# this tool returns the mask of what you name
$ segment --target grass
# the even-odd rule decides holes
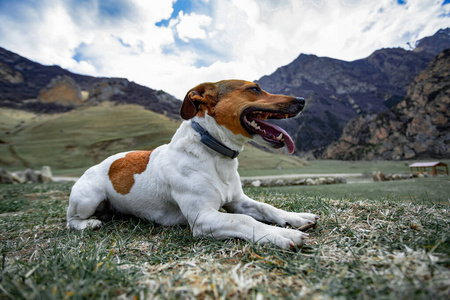
[[[252,169],[251,167],[242,169],[240,171],[241,176],[259,176],[272,175],[295,174],[317,174],[340,173],[361,173],[368,178],[372,178],[372,173],[375,171],[380,171],[386,173],[410,173],[409,165],[414,162],[418,162],[418,160],[410,161],[353,161],[328,160],[312,160],[314,161],[309,161],[300,166],[291,164],[289,167],[283,168],[276,168]],[[450,160],[445,160],[429,159],[428,161],[441,161],[450,166]]]
[[[135,148],[146,149],[151,149],[157,146],[168,142],[178,126],[178,123],[163,116],[134,105],[124,105],[114,106],[110,103],[106,102],[100,105],[61,114],[47,115],[37,115],[33,118],[26,118],[24,122],[20,114],[16,116],[18,125],[10,130],[2,133],[0,138],[6,142],[1,145],[0,152],[4,164],[10,164],[17,167],[23,165],[39,168],[43,165],[48,165],[55,169],[84,169],[102,160],[111,154]],[[8,111],[2,114],[11,115]],[[12,123],[8,121],[4,126]]]
[[[71,183],[55,183],[42,185],[0,185],[0,298],[11,299],[145,299],[149,298],[168,299],[300,299],[447,299],[450,295],[450,216],[448,204],[436,203],[427,199],[404,200],[407,189],[388,198],[381,195],[371,200],[360,197],[336,197],[322,196],[311,190],[310,194],[283,190],[251,188],[245,190],[249,196],[290,211],[314,212],[322,216],[319,225],[309,231],[308,245],[297,251],[284,251],[269,245],[261,246],[234,239],[219,241],[208,238],[193,238],[188,227],[164,227],[134,219],[112,221],[98,231],[87,230],[82,232],[65,229],[65,213]]]
[[[298,193],[302,195],[311,197],[318,196],[337,199],[343,198],[346,199],[363,199],[376,200],[381,198],[386,199],[394,199],[397,201],[404,201],[416,203],[427,202],[431,204],[439,203],[444,204],[450,204],[450,176],[437,176],[439,177],[421,178],[417,178],[399,181],[391,181],[379,182],[365,181],[356,183],[329,185],[298,186],[273,187],[268,189],[285,193]]]

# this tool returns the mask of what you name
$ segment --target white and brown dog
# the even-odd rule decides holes
[[[294,142],[282,128],[264,121],[268,119],[278,119],[294,117],[303,110],[305,102],[303,98],[269,94],[254,83],[240,80],[226,80],[214,83],[203,83],[190,90],[182,103],[181,115],[184,120],[169,144],[161,146],[152,151],[133,151],[114,155],[87,170],[72,188],[67,215],[68,228],[80,229],[101,227],[102,222],[94,217],[107,204],[118,213],[131,215],[163,225],[189,224],[194,236],[206,235],[219,239],[235,237],[263,244],[272,243],[282,248],[301,246],[307,234],[300,231],[266,224],[290,225],[297,228],[314,224],[318,218],[315,214],[287,212],[256,201],[246,196],[242,190],[236,157],[248,141],[253,140],[259,144],[275,148],[286,146],[291,154],[294,150]],[[220,207],[229,213],[219,212]]]

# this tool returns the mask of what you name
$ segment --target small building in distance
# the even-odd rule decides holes
[[[439,174],[444,174],[449,175],[448,167],[447,164],[440,162],[421,162],[417,163],[414,163],[409,166],[410,168],[411,174],[433,174],[431,175],[436,176]],[[442,171],[441,169],[437,168],[442,168]],[[430,170],[431,172],[427,171]],[[444,170],[445,167],[445,172]]]

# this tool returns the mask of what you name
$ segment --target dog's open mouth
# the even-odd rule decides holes
[[[267,122],[264,120],[271,119],[284,119],[294,117],[298,114],[289,114],[277,112],[265,111],[253,108],[249,108],[244,110],[241,116],[241,122],[244,128],[252,135],[256,134],[261,136],[266,142],[270,143],[273,148],[279,148],[286,146],[290,154],[293,154],[295,149],[294,143],[292,139],[287,132],[278,126]]]

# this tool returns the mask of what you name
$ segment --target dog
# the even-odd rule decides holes
[[[115,212],[136,217],[163,225],[188,224],[194,236],[210,236],[216,239],[237,238],[261,244],[271,243],[284,249],[302,246],[308,234],[296,229],[284,228],[288,225],[295,228],[314,226],[319,217],[315,214],[288,212],[254,200],[244,194],[237,169],[238,165],[237,155],[242,151],[245,143],[252,141],[270,148],[286,147],[291,155],[294,151],[294,141],[285,131],[276,125],[266,122],[267,119],[283,119],[297,116],[305,107],[305,99],[297,97],[271,94],[265,91],[256,83],[240,80],[225,80],[217,82],[200,84],[187,92],[179,113],[184,120],[174,135],[170,143],[156,148],[152,151],[131,151],[114,155],[87,170],[74,185],[71,191],[67,213],[67,227],[82,230],[86,228],[98,229],[103,222],[96,218],[104,207],[111,207]]]

